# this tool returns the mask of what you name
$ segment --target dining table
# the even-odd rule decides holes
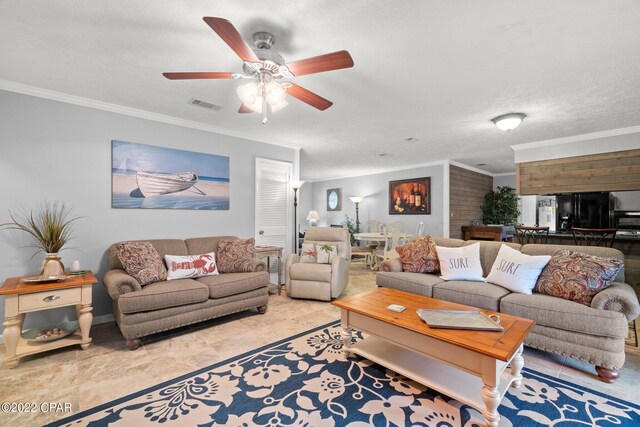
[[[391,240],[393,236],[391,233],[386,235],[378,232],[365,232],[363,233],[356,233],[353,235],[355,239],[359,241],[370,242],[377,242],[379,248],[384,246],[386,242]],[[404,243],[414,238],[415,236],[411,234],[402,233],[400,236]],[[374,250],[373,262],[372,269],[376,270],[378,267],[378,260]]]

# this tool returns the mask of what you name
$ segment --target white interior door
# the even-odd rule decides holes
[[[276,245],[284,248],[283,255],[284,260],[291,251],[293,236],[291,217],[292,193],[289,184],[292,174],[292,163],[258,158],[255,165],[256,175],[255,232],[256,245]],[[270,260],[274,266],[270,266],[270,271],[277,271],[277,260]]]

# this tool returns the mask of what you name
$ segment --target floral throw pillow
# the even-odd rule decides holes
[[[165,260],[168,272],[167,280],[181,279],[186,278],[194,278],[219,274],[217,266],[214,252],[204,254],[183,256],[169,255],[165,255]]]
[[[317,262],[315,245],[311,243],[303,243],[301,248],[301,252],[300,263],[315,263]]]
[[[440,273],[440,268],[439,261],[437,253],[435,240],[430,236],[425,236],[403,245],[396,248],[403,266],[403,271],[419,273]]]
[[[551,259],[541,274],[537,282],[535,290],[536,292],[578,302],[590,306],[593,297],[611,284],[624,264],[622,260],[594,256],[567,250],[557,250],[553,254]]]
[[[336,245],[324,244],[316,244],[316,255],[317,263],[326,264],[331,263],[333,258],[338,255],[338,250]]]
[[[219,241],[217,250],[218,268],[220,273],[247,272],[253,271],[252,262],[255,252],[254,245],[255,241],[253,237],[248,239],[223,239]]]
[[[151,243],[147,242],[119,242],[114,245],[116,250],[117,255],[126,272],[137,280],[142,285],[146,285],[150,283],[167,280],[167,271],[161,257]]]

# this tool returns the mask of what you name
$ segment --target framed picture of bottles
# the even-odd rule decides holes
[[[389,214],[396,214],[400,215],[413,214],[431,214],[431,200],[430,177],[418,178],[393,181],[389,181]]]

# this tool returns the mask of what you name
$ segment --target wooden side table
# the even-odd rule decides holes
[[[278,281],[277,283],[278,295],[281,295],[282,285],[281,281],[282,269],[282,264],[281,259],[282,257],[283,247],[267,245],[259,246],[255,246],[255,253],[256,257],[262,258],[267,257],[267,264],[269,267],[270,257],[278,257]]]
[[[91,340],[89,334],[92,321],[92,285],[98,281],[91,271],[87,271],[81,276],[70,276],[63,281],[34,284],[24,282],[23,279],[31,276],[15,277],[7,279],[0,289],[0,295],[5,295],[5,316],[3,336],[6,352],[4,360],[6,367],[12,368],[18,365],[20,358],[50,350],[78,344],[84,349],[89,347]],[[28,341],[21,337],[23,321],[26,313],[39,311],[75,305],[80,329],[69,336],[53,341],[44,342]]]

